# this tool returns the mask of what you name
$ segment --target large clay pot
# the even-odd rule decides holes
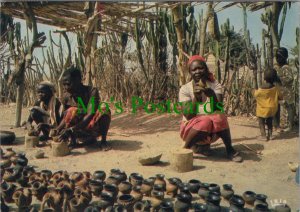
[[[203,199],[207,199],[205,198],[207,197],[209,193],[209,189],[207,188],[209,188],[209,184],[207,183],[200,183],[200,187],[198,191],[198,195]]]
[[[114,176],[108,176],[110,177],[106,178],[105,183],[108,184],[113,184],[117,186],[118,186],[120,182],[119,183],[119,179]]]
[[[160,207],[159,212],[174,212],[174,206],[172,202],[173,201],[162,201],[160,205]]]
[[[245,191],[243,194],[243,198],[248,205],[253,205],[256,198],[256,193],[255,193],[252,191]]]
[[[50,184],[51,182],[55,187],[57,186],[59,182],[63,180],[63,171],[61,170],[59,171],[58,171],[54,173],[53,174],[50,180]]]
[[[256,197],[254,204],[254,205],[261,204],[267,204],[266,200],[267,198],[267,196],[263,194],[257,194]]]
[[[151,195],[151,191],[153,186],[154,181],[151,179],[144,179],[142,184],[141,187],[141,193],[146,196],[150,196]]]
[[[188,182],[189,186],[189,191],[193,194],[197,194],[200,187],[200,183],[201,183],[199,180],[193,179]]]
[[[143,176],[137,173],[132,173],[131,175],[130,173],[129,180],[129,182],[133,185],[131,186],[141,185],[143,181]]]
[[[14,192],[13,197],[12,197],[15,203],[18,207],[19,211],[23,211],[29,207],[32,201],[32,195],[30,190],[28,189],[24,190],[22,187]]]
[[[17,181],[16,182],[20,184],[22,187],[26,187],[28,186],[29,178],[30,175],[29,172],[23,169],[19,178],[15,180]]]
[[[243,198],[241,196],[237,195],[233,195],[230,200],[230,210],[237,212],[244,212],[244,208],[245,202]]]
[[[90,191],[88,187],[77,187],[74,191],[74,196],[84,204],[87,206],[92,199],[92,196]]]
[[[39,181],[43,181],[42,177],[41,176],[40,172],[34,172],[36,173],[32,173],[29,177],[29,180],[28,181],[31,186],[34,182]]]
[[[135,201],[139,201],[143,199],[143,194],[141,192],[141,186],[137,186],[139,185],[133,187],[131,192],[130,194],[134,197]]]
[[[166,189],[166,182],[164,178],[166,176],[162,174],[157,174],[156,176],[156,180],[154,181],[154,185],[161,185],[163,188],[165,192]]]
[[[175,203],[175,212],[187,212],[189,209],[190,208],[192,199],[188,194],[184,193],[183,194],[182,192],[177,195],[177,199]]]
[[[104,181],[106,177],[106,173],[104,171],[100,170],[96,171],[92,174],[94,175],[91,177],[95,180],[99,180]]]
[[[135,202],[135,200],[133,196],[129,194],[124,194],[120,196],[119,195],[118,201],[117,199],[118,204],[123,206],[127,211],[133,211],[133,206]]]
[[[45,181],[49,181],[51,179],[52,175],[52,171],[50,170],[41,170],[40,174],[41,172],[41,178]]]
[[[58,189],[63,193],[64,193],[69,197],[71,197],[73,194],[75,187],[74,183],[73,181],[69,182],[68,180],[63,180],[59,182],[57,186],[57,190]]]
[[[43,197],[48,190],[47,188],[47,184],[40,181],[37,181],[33,182],[31,186],[32,188],[32,194],[40,201],[42,201]]]
[[[13,184],[8,183],[4,181],[1,184],[1,193],[3,198],[6,203],[12,203],[15,201],[12,198],[14,191],[15,193],[16,188],[17,187]]]
[[[103,189],[103,182],[99,180],[90,180],[89,183],[89,185],[91,189],[91,191],[93,195],[98,197],[100,196],[101,192]]]
[[[170,197],[175,197],[177,195],[178,189],[178,182],[176,178],[169,178],[167,182],[166,189],[167,196],[168,195],[172,196]]]
[[[74,197],[74,199],[73,197],[70,201],[70,204],[71,212],[82,212],[85,208],[85,204],[83,203],[78,199]]]
[[[57,189],[50,189],[43,197],[43,201],[41,202],[47,202],[47,203],[51,209],[53,209],[55,211],[60,211],[62,209],[63,205],[63,195],[62,191],[61,191]]]
[[[118,185],[118,187],[119,191],[123,194],[130,194],[131,190],[132,190],[132,186],[130,182],[124,181],[122,182]]]
[[[234,190],[233,192],[232,185],[230,184],[224,184],[221,191],[221,195],[224,199],[229,200],[234,194]]]

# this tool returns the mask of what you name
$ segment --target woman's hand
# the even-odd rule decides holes
[[[62,142],[63,141],[64,141],[72,135],[73,131],[73,130],[72,128],[68,128],[63,130],[62,130],[58,138],[58,141]]]

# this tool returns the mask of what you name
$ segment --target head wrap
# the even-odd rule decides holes
[[[200,61],[205,63],[206,65],[206,61],[205,58],[199,55],[194,55],[190,57],[189,56],[188,66],[190,66],[192,62],[196,61]],[[214,77],[213,73],[211,73],[208,69],[207,67],[208,75],[208,79],[210,82],[214,82],[215,81],[215,77]]]
[[[39,83],[39,86],[44,86],[48,88],[49,88],[49,89],[52,93],[53,94],[56,92],[54,84],[49,81],[43,81]]]
[[[277,50],[276,54],[277,52],[277,55],[282,57],[283,58],[287,59],[288,57],[288,50],[286,48],[282,47],[281,47]]]

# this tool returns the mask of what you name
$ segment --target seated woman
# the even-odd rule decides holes
[[[62,109],[62,105],[58,99],[55,95],[55,89],[53,84],[47,81],[39,83],[37,87],[37,96],[38,100],[35,102],[34,107],[30,109],[30,114],[27,121],[26,126],[27,130],[33,129],[32,124],[34,121],[37,125],[38,132],[42,132],[42,135],[40,136],[40,140],[43,141],[47,140],[49,137],[49,132],[51,128],[57,127],[61,120]]]
[[[99,146],[105,150],[111,149],[107,143],[106,138],[110,123],[111,119],[111,115],[110,110],[106,111],[99,111],[100,96],[97,88],[92,87],[83,85],[81,81],[82,79],[80,70],[74,67],[70,67],[63,73],[62,80],[63,87],[65,91],[63,95],[62,102],[64,109],[64,116],[62,121],[58,127],[57,126],[56,133],[60,136],[57,138],[61,141],[70,140],[70,146],[75,146],[78,140],[85,143],[96,141],[98,136],[102,136],[102,139]]]
[[[183,119],[181,125],[180,134],[185,143],[183,148],[192,148],[194,152],[198,152],[199,146],[204,146],[209,149],[210,144],[220,138],[222,139],[225,145],[227,154],[230,159],[235,162],[242,162],[242,158],[239,154],[232,146],[232,142],[227,117],[223,114],[222,97],[222,86],[217,82],[209,71],[204,58],[198,55],[190,57],[188,62],[189,70],[192,80],[188,83],[182,86],[179,93],[179,100],[183,106]],[[202,104],[206,102],[213,99],[210,110],[207,109],[208,103],[205,105]],[[219,107],[222,111],[216,111]]]

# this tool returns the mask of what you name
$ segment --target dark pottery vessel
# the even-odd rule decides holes
[[[198,195],[203,199],[204,199],[208,196],[209,192],[209,184],[207,183],[200,183],[200,187],[198,191]]]
[[[116,185],[112,184],[105,184],[104,187],[103,191],[110,193],[114,198],[115,199],[116,199],[118,192],[118,187]]]
[[[39,173],[41,173],[42,180],[43,179],[47,181],[49,181],[50,180],[52,175],[52,171],[50,170],[43,170]]]
[[[221,195],[224,199],[228,200],[233,196],[234,192],[232,188],[232,185],[230,184],[224,184],[221,191]]]
[[[208,209],[207,205],[199,203],[194,203],[196,204],[193,204],[192,208],[194,212],[206,212]]]
[[[95,180],[99,180],[104,181],[106,177],[106,173],[104,171],[100,170],[96,171],[95,171],[92,176],[93,179]]]
[[[217,192],[210,192],[206,198],[206,202],[208,207],[208,211],[213,212],[221,211],[220,203],[221,199],[220,194],[219,196]]]
[[[253,212],[270,212],[270,211],[267,204],[259,204],[255,205],[255,206],[253,210]]]
[[[243,198],[241,196],[237,195],[233,195],[230,200],[230,208],[228,208],[232,211],[237,212],[244,212],[244,208],[245,202]]]
[[[103,210],[104,210],[108,207],[113,205],[114,203],[114,197],[110,194],[112,193],[102,192],[100,196],[100,200],[96,202],[96,206]]]
[[[89,185],[91,189],[92,194],[95,196],[99,197],[101,193],[101,192],[103,189],[103,182],[100,180],[90,180],[89,183]]]
[[[143,176],[137,173],[132,173],[131,175],[130,173],[129,180],[129,182],[133,185],[131,186],[141,185],[143,181]]]
[[[208,187],[209,191],[216,192],[220,194],[220,189],[219,185],[212,183],[210,184],[209,185],[209,189]]]
[[[16,185],[8,183],[5,181],[4,180],[1,184],[1,193],[3,198],[6,204],[7,203],[12,203],[14,202],[12,198],[13,194],[14,193],[16,189]]]
[[[278,204],[280,205],[276,205],[274,211],[277,212],[291,212],[291,208],[286,204]]]
[[[33,182],[31,186],[32,188],[32,194],[40,201],[42,201],[44,194],[48,191],[47,186],[47,184],[43,182],[39,181],[34,181],[36,182]]]
[[[89,207],[85,208],[84,212],[99,212],[100,210],[100,208],[96,206],[87,206]]]
[[[261,204],[267,204],[266,200],[267,198],[267,196],[263,194],[257,194],[256,197],[254,204],[254,205]]]
[[[9,158],[16,155],[16,152],[11,148],[7,148],[5,153],[4,156],[4,157],[8,157]]]
[[[70,208],[71,210],[69,211],[74,212],[80,212],[84,210],[85,208],[85,204],[80,201],[80,200],[75,197],[71,199],[70,202]]]
[[[256,198],[256,193],[255,193],[252,191],[245,191],[243,194],[243,198],[247,204],[252,205],[253,205]]]
[[[150,212],[151,206],[151,201],[147,200],[142,200],[144,201],[139,201],[135,203],[133,208],[134,210],[134,212]]]
[[[16,182],[22,186],[22,187],[26,187],[28,186],[29,178],[30,175],[28,171],[27,173],[27,171],[23,169],[23,171],[22,171],[20,176],[17,180],[16,178]]]
[[[182,192],[177,195],[177,200],[175,202],[175,207],[174,205],[175,212],[187,212],[189,209],[190,208],[192,199],[188,194]]]
[[[5,168],[3,169],[10,167],[12,163],[9,157],[3,156],[2,157],[0,163],[1,168]]]
[[[160,207],[159,212],[174,212],[174,206],[172,202],[173,201],[162,201],[160,205]]]
[[[17,156],[17,160],[15,161],[15,165],[16,165],[23,166],[21,167],[27,166],[28,162],[28,160],[25,155],[25,153],[19,153],[15,156]]]
[[[151,195],[151,191],[152,191],[154,181],[151,179],[144,179],[142,184],[141,187],[141,193],[146,196],[150,196]]]
[[[161,185],[163,188],[165,192],[166,190],[166,182],[164,178],[166,176],[162,174],[157,174],[156,176],[156,180],[154,181],[154,185]]]
[[[132,186],[130,182],[124,181],[122,182],[118,185],[118,187],[119,191],[123,194],[130,194],[131,190],[132,190]]]
[[[15,203],[18,207],[19,210],[22,211],[22,209],[25,209],[29,207],[32,201],[32,196],[31,191],[30,189],[26,189],[20,188],[14,192],[13,197],[12,197]]]
[[[158,184],[154,184],[153,187],[152,191],[159,191],[164,192],[165,190],[163,185]]]
[[[130,194],[134,197],[135,201],[139,201],[143,199],[143,194],[141,192],[141,186],[137,185],[138,186],[134,186],[133,185],[132,190]]]
[[[105,183],[108,184],[113,184],[117,186],[118,186],[120,182],[118,178],[114,176],[108,176],[110,177],[106,178]]]
[[[151,203],[152,209],[155,210],[159,209],[159,207],[164,198],[164,193],[160,191],[154,191],[153,193],[152,191],[151,201],[150,199]]]
[[[175,197],[177,195],[178,189],[178,184],[177,184],[178,182],[176,178],[169,178],[167,182],[166,189],[167,196],[168,195],[172,196],[170,197]]]
[[[198,191],[200,187],[200,183],[201,183],[200,181],[195,179],[192,179],[188,182],[189,190],[192,194],[197,194]]]
[[[117,177],[115,178],[119,179],[120,182],[125,181],[127,180],[127,176],[125,172],[119,169],[111,169],[111,175]]]
[[[129,194],[124,194],[120,196],[119,195],[117,202],[118,204],[123,206],[127,211],[133,211],[133,206],[135,202],[135,200],[133,196]]]

